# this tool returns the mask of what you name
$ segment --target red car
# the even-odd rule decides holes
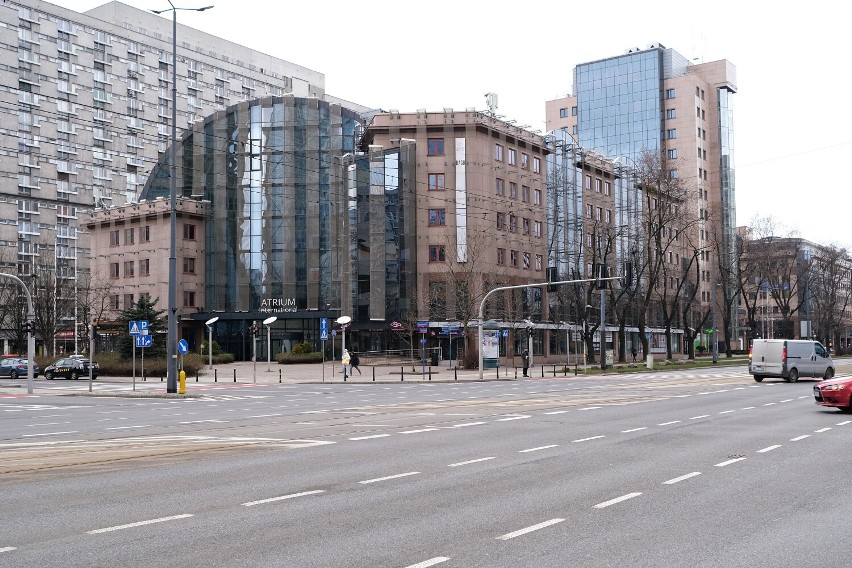
[[[847,412],[852,412],[852,377],[848,376],[846,377],[839,377],[818,382],[813,388],[814,397],[817,404],[830,407],[835,407]]]

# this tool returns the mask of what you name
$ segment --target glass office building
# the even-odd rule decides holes
[[[353,111],[315,98],[267,97],[240,103],[198,122],[180,141],[177,166],[178,196],[209,200],[211,213],[205,223],[204,304],[191,319],[200,323],[218,315],[214,336],[224,350],[241,356],[250,324],[276,315],[272,331],[272,353],[284,351],[301,341],[308,341],[316,351],[325,346],[320,343],[320,318],[353,317],[350,331],[375,329],[380,335],[390,321],[404,318],[414,267],[407,249],[413,245],[413,185],[407,196],[407,169],[414,167],[400,148],[355,156],[357,140],[364,126],[361,116]],[[144,200],[169,196],[170,168],[168,151],[143,192]],[[364,342],[374,347],[384,340],[365,337]]]

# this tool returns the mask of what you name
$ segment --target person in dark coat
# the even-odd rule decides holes
[[[529,352],[525,349],[522,354],[523,377],[528,377],[529,359]]]
[[[360,376],[362,373],[359,367],[360,363],[360,359],[357,353],[353,352],[351,355],[350,361],[351,369],[359,371],[358,372]]]

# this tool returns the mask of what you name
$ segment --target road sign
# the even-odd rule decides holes
[[[320,318],[320,340],[324,341],[328,340],[329,336],[329,318]]]
[[[135,336],[147,334],[149,327],[149,322],[146,320],[141,320],[137,321],[129,321],[129,334]]]
[[[181,339],[178,343],[178,349],[179,353],[183,355],[187,353],[189,348],[188,343],[185,339]]]
[[[421,339],[421,344],[424,345],[428,342],[427,341],[425,337]]]
[[[428,332],[429,322],[427,321],[420,321],[416,322],[417,331],[420,333],[426,333]]]
[[[500,331],[503,338],[508,337],[508,329],[504,329]]]
[[[134,337],[135,343],[135,347],[145,348],[146,347],[151,347],[153,340],[153,336],[149,335],[137,335]]]

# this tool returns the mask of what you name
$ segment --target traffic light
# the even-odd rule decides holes
[[[95,324],[91,324],[91,337],[95,339],[98,335],[99,331],[99,325]]]
[[[603,279],[608,278],[608,268],[606,264],[601,263],[595,265],[595,277],[597,281],[596,285],[597,289],[602,290],[607,288],[607,281]]]
[[[255,336],[258,335],[259,331],[259,329],[257,325],[256,324],[252,324],[250,327],[250,331],[251,335]]]
[[[623,271],[622,282],[624,288],[629,288],[633,285],[634,273],[634,267],[632,261],[625,261],[623,267]]]
[[[557,291],[558,286],[549,283],[558,281],[557,268],[555,267],[546,267],[546,276],[548,284],[547,289],[548,292],[553,292]]]
[[[34,323],[28,320],[24,322],[24,324],[23,329],[25,334],[29,335],[34,333]]]

